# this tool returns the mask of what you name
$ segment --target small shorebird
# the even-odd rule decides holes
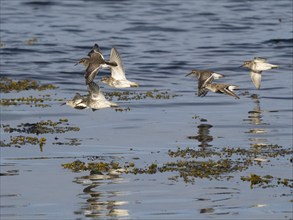
[[[88,85],[88,95],[82,96],[78,93],[74,96],[72,100],[68,100],[65,104],[77,109],[81,109],[90,108],[94,111],[94,110],[98,110],[103,108],[112,107],[119,107],[116,103],[108,101],[105,97],[96,83],[92,81]]]
[[[211,91],[216,93],[220,93],[232,96],[236,98],[236,99],[240,99],[233,91],[234,89],[238,89],[240,87],[228,84],[214,84],[208,83],[205,85],[205,89],[206,88]]]
[[[100,68],[108,68],[117,66],[117,64],[113,62],[109,61],[109,62],[105,60],[103,55],[100,50],[99,46],[96,43],[88,54],[89,57],[87,57],[80,59],[78,63],[75,65],[79,64],[83,64],[86,68],[86,71],[85,76],[84,76],[86,80],[86,84],[88,84],[93,81],[98,72]]]
[[[269,70],[273,68],[279,68],[277,67],[279,66],[268,63],[267,64],[267,59],[258,57],[255,57],[254,60],[248,61],[244,61],[243,65],[240,67],[245,67],[250,69],[250,76],[253,83],[257,89],[259,89],[261,85],[262,71]]]
[[[191,70],[193,71],[185,76],[187,76],[192,75],[197,77],[198,81],[198,90],[197,95],[202,97],[206,95],[208,91],[206,87],[205,89],[205,85],[208,83],[211,83],[214,79],[218,79],[224,77],[224,75],[212,71],[204,70]]]
[[[76,93],[76,94],[73,98],[72,100],[69,100],[62,104],[63,105],[67,104],[68,105],[76,109],[83,109],[88,108],[87,104],[86,103],[87,98],[88,100],[88,95],[85,95],[83,96],[78,93]]]
[[[87,101],[87,106],[88,106],[93,109],[91,110],[96,110],[109,107],[118,107],[118,105],[116,103],[108,101],[105,97],[101,91],[99,87],[96,83],[92,81],[88,84],[89,96],[88,100]]]
[[[101,81],[106,84],[107,84],[112,87],[117,88],[137,87],[139,86],[139,84],[135,82],[132,82],[126,79],[125,72],[121,58],[116,48],[112,48],[110,56],[110,61],[111,63],[115,63],[118,65],[114,66],[111,66],[110,68],[111,72],[111,76],[107,76],[102,78]]]
[[[89,65],[89,58],[85,57],[86,58],[81,58],[75,65],[81,64],[85,66],[87,68]]]

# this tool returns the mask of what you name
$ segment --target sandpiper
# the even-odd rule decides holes
[[[92,81],[88,84],[89,96],[88,100],[87,101],[87,106],[88,106],[93,109],[91,110],[96,110],[109,107],[118,107],[118,105],[116,103],[108,101],[105,97],[101,91],[99,87],[96,83]]]
[[[66,104],[76,109],[80,109],[91,108],[93,111],[96,110],[109,107],[119,107],[116,103],[108,101],[103,94],[100,89],[98,85],[93,81],[88,84],[88,95],[83,96],[78,93],[74,96],[72,100],[68,100],[65,104]]]
[[[240,87],[228,84],[214,84],[208,83],[205,85],[205,89],[206,88],[211,91],[216,93],[220,93],[232,96],[236,98],[236,99],[240,99],[233,91],[234,89],[238,89]]]
[[[85,57],[86,58],[81,58],[75,65],[81,64],[85,66],[86,67],[90,66],[89,65],[89,58]]]
[[[111,72],[111,76],[107,76],[102,78],[101,81],[106,84],[107,84],[112,87],[117,88],[137,87],[139,86],[139,84],[135,82],[132,82],[126,79],[125,72],[121,58],[116,48],[112,48],[110,57],[110,61],[111,63],[115,63],[118,65],[114,66],[111,66],[110,68]]]
[[[202,97],[206,95],[208,91],[208,89],[204,87],[207,83],[211,83],[214,79],[218,79],[224,77],[224,75],[212,71],[204,70],[191,70],[193,71],[185,76],[187,76],[192,75],[197,77],[198,81],[198,90],[197,95]]]
[[[105,60],[103,54],[102,54],[98,45],[99,44],[95,44],[92,49],[88,54],[89,57],[81,58],[77,64],[82,64],[86,67],[87,67],[85,75],[86,83],[87,84],[88,84],[93,81],[93,80],[97,74],[100,68],[106,68],[113,67],[117,66],[117,64],[113,62],[109,61],[109,62]]]
[[[78,93],[76,93],[76,94],[73,98],[72,100],[69,100],[62,104],[62,105],[66,104],[76,109],[83,109],[88,108],[87,104],[86,103],[87,98],[88,100],[88,95],[85,95],[83,96]]]
[[[250,69],[250,76],[253,83],[257,89],[259,89],[261,85],[262,71],[267,70],[274,68],[279,68],[277,67],[279,66],[268,63],[267,64],[267,59],[259,57],[255,57],[254,60],[248,61],[244,61],[243,65],[240,67],[245,67]]]

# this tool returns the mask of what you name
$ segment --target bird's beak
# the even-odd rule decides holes
[[[186,77],[191,75],[193,73],[191,72],[186,75],[184,76]]]
[[[80,63],[78,62],[73,65],[75,66],[79,64]]]
[[[61,102],[60,106],[66,105],[66,102],[62,103]]]

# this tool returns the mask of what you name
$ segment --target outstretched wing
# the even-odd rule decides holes
[[[99,44],[95,44],[92,49],[88,54],[88,55],[90,58],[93,54],[98,53],[102,55],[102,53],[99,46],[97,45]]]
[[[88,89],[91,99],[97,101],[102,101],[106,100],[105,96],[104,96],[99,87],[98,84],[97,84],[93,81],[88,84]]]
[[[256,62],[267,62],[267,59],[262,57],[255,57],[254,60]]]
[[[116,66],[111,66],[111,76],[116,80],[122,80],[126,79],[125,73],[122,61],[120,56],[116,48],[112,48],[110,56],[110,62],[113,63],[115,62],[118,65]]]
[[[213,74],[212,72],[204,72],[206,73],[201,73],[198,79],[198,96],[203,97],[207,94],[209,90],[204,86],[207,84],[208,84],[212,83],[214,79]]]
[[[262,78],[261,72],[257,72],[252,70],[250,72],[250,76],[253,83],[257,89],[259,89],[261,85],[261,76]]]
[[[86,80],[86,84],[88,84],[93,81],[99,70],[101,66],[102,65],[95,63],[93,63],[89,65],[86,70],[85,76],[84,76]]]
[[[231,96],[237,98],[235,99],[240,99],[232,90],[231,91],[229,87],[232,85],[227,85],[224,87],[219,89],[219,91],[223,93]]]

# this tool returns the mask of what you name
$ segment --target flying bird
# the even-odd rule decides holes
[[[262,71],[269,70],[274,68],[278,68],[278,66],[267,62],[267,59],[259,57],[255,57],[254,60],[248,61],[244,61],[243,65],[240,67],[245,67],[250,69],[250,76],[253,83],[257,89],[259,89],[261,85],[262,73]]]
[[[198,84],[197,95],[202,97],[206,95],[208,93],[208,89],[204,86],[208,83],[212,83],[214,79],[218,79],[224,77],[224,75],[212,71],[204,70],[191,70],[193,71],[185,76],[191,76],[189,75],[196,76],[198,80]]]
[[[139,84],[135,82],[132,82],[127,79],[125,75],[125,72],[121,57],[120,56],[116,48],[112,48],[110,56],[110,62],[113,63],[118,64],[115,66],[111,66],[110,68],[111,72],[111,76],[106,76],[101,79],[102,82],[109,85],[110,86],[116,88],[138,87],[139,87]]]

